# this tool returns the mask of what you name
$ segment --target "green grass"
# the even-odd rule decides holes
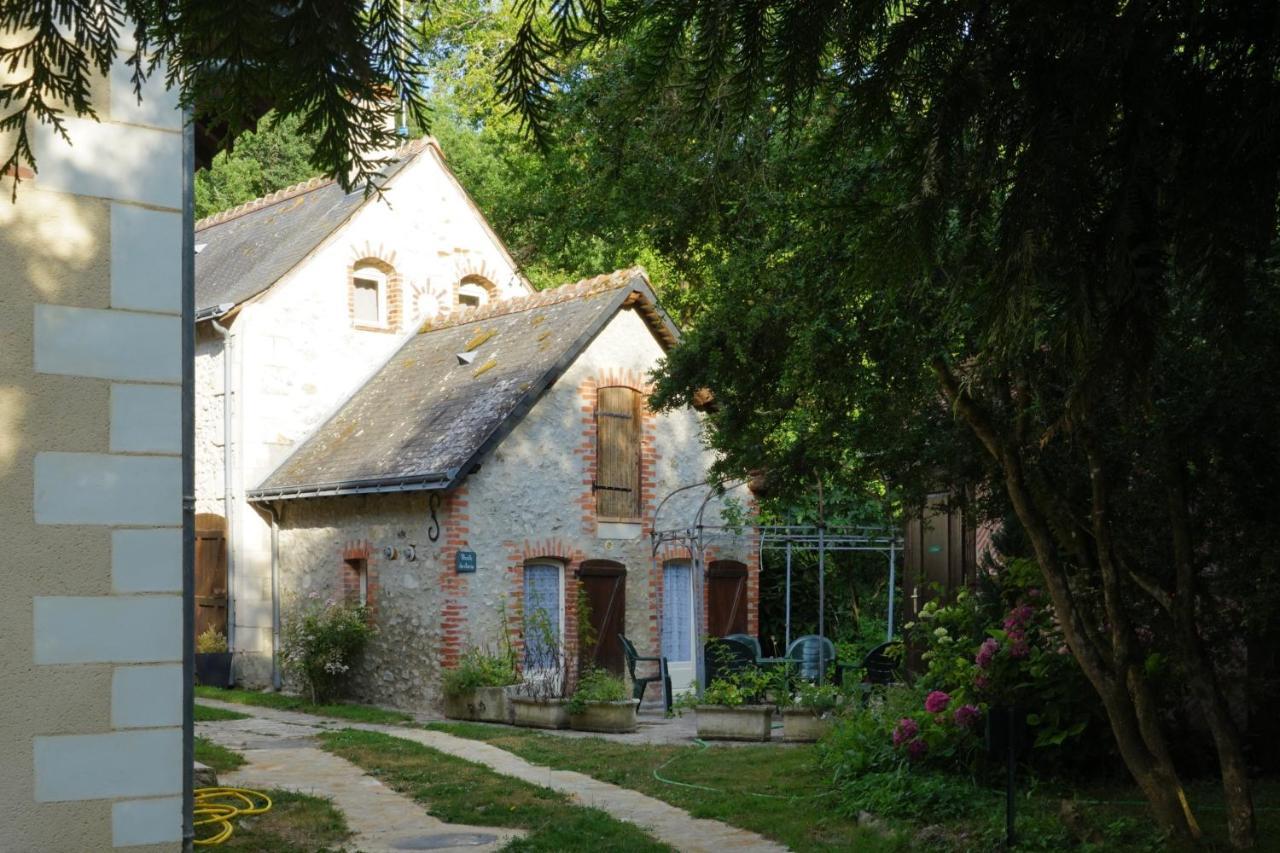
[[[469,723],[438,723],[426,727],[490,743],[538,764],[581,773],[656,797],[701,817],[716,819],[774,839],[797,851],[923,849],[1001,850],[1004,820],[1004,790],[999,784],[977,785],[968,776],[921,770],[911,771],[909,790],[900,791],[867,777],[871,795],[857,806],[839,795],[815,796],[832,790],[830,773],[817,766],[817,748],[765,746],[716,747],[631,745],[598,739],[570,739],[506,727]],[[1166,849],[1150,820],[1139,790],[1123,780],[1081,786],[1049,781],[1035,782],[1025,771],[1020,775],[1017,811],[1020,848],[1030,850],[1087,849],[1152,853]],[[1227,850],[1221,787],[1211,780],[1188,784],[1188,795],[1205,831],[1208,849]],[[1280,779],[1255,781],[1259,850],[1280,851]],[[1102,839],[1100,846],[1082,847],[1061,821],[1062,801],[1073,799],[1088,828]],[[855,813],[863,807],[879,816],[894,814],[884,823],[898,831],[901,842],[874,835],[841,811]],[[720,789],[707,792],[664,783],[654,777],[655,769],[668,780]],[[794,794],[794,801],[757,797],[754,793]]]
[[[232,689],[224,689],[207,686],[195,686],[195,693],[197,697],[247,705],[340,718],[362,723],[394,725],[413,722],[413,717],[407,713],[351,703],[314,704],[302,697],[289,694]]]
[[[248,715],[237,712],[194,703],[193,718],[195,722],[205,722],[246,719]]]
[[[269,790],[265,792],[273,801],[272,809],[261,815],[237,817],[233,820],[234,830],[229,840],[216,849],[249,853],[328,853],[346,848],[342,845],[351,835],[343,815],[327,799],[281,790]],[[197,827],[197,837],[207,837],[210,827]]]
[[[245,764],[245,758],[239,753],[219,745],[208,739],[197,736],[194,740],[194,759],[210,767],[219,773],[233,770]]]
[[[797,851],[829,851],[842,850],[877,851],[898,849],[898,843],[857,825],[856,819],[834,813],[829,775],[816,766],[815,749],[808,747],[746,746],[705,748],[684,745],[638,746],[594,738],[572,739],[523,731],[512,728],[463,723],[431,724],[429,728],[491,743],[537,764],[580,772],[600,780],[642,792],[688,811],[692,816],[717,820],[770,837]],[[652,775],[663,764],[662,777],[719,790],[707,791],[663,783]]]
[[[416,799],[433,815],[450,823],[527,829],[530,835],[514,842],[506,849],[517,851],[604,851],[628,853],[671,850],[637,827],[617,820],[601,810],[572,804],[566,795],[496,773],[489,769],[406,740],[372,732],[346,730],[321,734],[323,747],[352,762],[395,789]]]

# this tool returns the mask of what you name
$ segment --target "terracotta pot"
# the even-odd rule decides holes
[[[507,687],[481,687],[456,695],[444,697],[444,713],[446,718],[462,720],[503,723],[510,723],[510,712],[507,695]]]
[[[577,714],[570,714],[570,727],[575,730],[608,733],[624,733],[637,731],[637,714],[638,700],[629,699],[618,701],[587,702],[584,712]]]
[[[829,732],[835,726],[835,716],[820,717],[802,709],[797,709],[793,711],[786,711],[783,716],[783,740],[787,742],[815,742]]]
[[[518,696],[509,698],[514,725],[549,729],[559,729],[568,728],[569,724],[568,699],[538,699]]]
[[[697,736],[702,739],[764,741],[770,740],[773,714],[773,707],[768,705],[759,705],[730,707],[714,705],[697,705],[696,711]]]

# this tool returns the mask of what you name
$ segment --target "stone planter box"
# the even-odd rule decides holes
[[[787,742],[815,742],[828,733],[834,727],[836,718],[832,716],[820,717],[803,710],[786,711],[783,716],[783,740]]]
[[[538,699],[516,696],[508,700],[512,708],[513,721],[515,725],[520,726],[550,729],[559,729],[568,728],[569,724],[568,699]]]
[[[711,705],[697,705],[696,711],[697,736],[702,739],[764,741],[770,741],[773,707],[767,705],[731,707]]]
[[[608,733],[625,733],[637,731],[637,714],[638,700],[629,699],[620,701],[604,702],[588,702],[584,711],[579,714],[570,714],[569,722],[571,728],[575,730]]]
[[[511,719],[506,687],[481,687],[465,693],[444,697],[444,714],[446,718],[461,720],[503,723],[509,723]]]

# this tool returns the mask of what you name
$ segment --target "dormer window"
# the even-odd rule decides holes
[[[472,275],[464,278],[459,284],[457,290],[457,305],[464,308],[484,306],[489,300],[494,290],[492,283],[480,276]]]
[[[349,285],[349,306],[352,325],[357,329],[377,331],[394,331],[399,322],[399,278],[388,264],[374,260],[366,260],[355,264],[350,270]]]

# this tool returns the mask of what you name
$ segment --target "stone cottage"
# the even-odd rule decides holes
[[[348,596],[367,603],[380,630],[355,684],[364,699],[418,709],[438,704],[440,672],[468,648],[511,641],[532,666],[540,654],[528,625],[544,619],[573,660],[585,632],[601,639],[588,653],[595,664],[621,669],[617,632],[627,632],[644,652],[665,651],[678,689],[692,684],[699,622],[712,633],[755,632],[758,574],[750,532],[723,535],[702,555],[723,594],[704,596],[695,619],[693,590],[705,587],[687,550],[650,544],[655,509],[666,494],[703,481],[710,462],[696,411],[651,414],[645,405],[646,377],[679,337],[640,270],[628,270],[535,294],[454,178],[434,142],[424,139],[399,152],[382,199],[345,195],[332,183],[307,184],[215,217],[197,229],[197,298],[204,311],[197,351],[198,508],[203,520],[204,566],[229,574],[228,622],[241,683],[278,682],[279,625],[306,596]],[[688,521],[706,489],[678,494],[662,508],[665,521]],[[207,620],[217,620],[220,602],[216,583],[205,600]],[[705,520],[713,524],[724,503],[713,499]]]

